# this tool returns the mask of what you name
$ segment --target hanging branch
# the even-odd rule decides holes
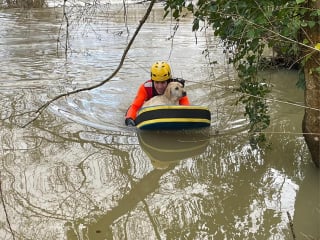
[[[67,15],[66,6],[66,2],[69,0],[64,0],[63,3],[63,15],[62,22],[59,29],[59,32],[57,40],[57,53],[59,50],[59,44],[61,44],[60,36],[62,31],[63,23],[63,21],[66,21],[66,28],[65,45],[64,49],[65,47],[64,54],[66,59],[67,57],[69,45],[69,25],[70,27],[69,19]]]
[[[141,28],[148,18],[155,2],[155,0],[151,0],[150,4],[145,14],[141,20],[138,26],[128,44],[124,51],[118,66],[110,76],[101,82],[95,85],[79,89],[74,90],[69,92],[58,95],[50,100],[49,100],[36,110],[32,112],[36,114],[36,116],[35,117],[24,125],[21,127],[25,127],[27,126],[38,118],[42,113],[50,104],[59,99],[70,95],[85,91],[88,91],[99,87],[103,85],[107,82],[111,80],[117,74],[121,68],[125,60],[126,56],[132,45]]]

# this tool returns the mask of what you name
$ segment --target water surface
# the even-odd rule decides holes
[[[274,87],[269,99],[272,123],[267,132],[269,148],[265,149],[253,148],[249,143],[247,132],[247,122],[241,105],[235,105],[238,96],[231,89],[238,83],[231,66],[227,65],[221,42],[210,31],[195,34],[191,32],[192,17],[187,18],[180,22],[176,32],[174,21],[162,19],[161,4],[157,5],[136,39],[119,73],[110,81],[101,87],[60,99],[49,106],[37,120],[25,128],[19,127],[32,119],[32,114],[19,115],[34,110],[46,101],[61,93],[99,83],[105,79],[116,69],[126,46],[147,6],[143,5],[129,5],[127,21],[125,23],[121,4],[102,8],[94,14],[78,16],[79,9],[73,9],[67,58],[64,53],[66,28],[59,8],[25,11],[15,10],[1,10],[0,42],[1,70],[0,74],[1,118],[16,116],[1,122],[1,164],[0,171],[2,196],[0,239],[226,239],[292,239],[291,222],[297,239],[319,239],[319,171],[314,167],[301,134],[301,123],[303,112],[303,92],[295,87],[298,73],[290,71],[275,71],[262,73]],[[194,105],[208,106],[212,114],[212,126],[207,129],[177,132],[145,133],[124,126],[123,117],[140,84],[149,78],[149,69],[152,63],[160,59],[167,60],[171,64],[174,76],[185,78],[189,98]],[[206,48],[210,49],[209,57],[204,53]],[[208,63],[217,61],[213,66]]]

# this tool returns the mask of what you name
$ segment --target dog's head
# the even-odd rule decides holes
[[[181,98],[187,95],[187,94],[182,84],[178,82],[170,82],[167,87],[165,93],[166,97],[171,100],[173,101],[177,101]]]

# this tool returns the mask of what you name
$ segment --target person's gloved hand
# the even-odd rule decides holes
[[[125,125],[128,126],[135,126],[136,125],[134,120],[131,118],[126,118],[125,121]]]

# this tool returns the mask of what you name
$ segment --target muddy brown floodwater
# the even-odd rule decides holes
[[[297,239],[319,239],[320,212],[319,171],[312,162],[301,133],[301,122],[303,114],[303,92],[295,86],[298,76],[297,72],[284,70],[263,72],[267,82],[273,85],[273,91],[269,97],[271,125],[266,134],[270,147],[266,149],[253,148],[249,143],[247,132],[247,120],[243,114],[243,106],[235,104],[238,96],[229,89],[238,84],[231,66],[227,64],[222,44],[210,31],[195,34],[191,32],[192,18],[188,17],[180,22],[176,32],[174,22],[163,20],[162,4],[157,4],[133,45],[119,73],[109,82],[99,88],[60,99],[52,104],[35,122],[24,128],[20,126],[30,120],[33,115],[20,115],[1,122],[0,172],[2,196],[0,208],[0,239],[66,239],[70,240],[129,239],[293,239],[293,232]],[[61,25],[62,13],[60,8],[29,10],[6,9],[0,11],[0,53],[1,59],[0,84],[1,118],[34,110],[46,101],[59,94],[75,89],[95,84],[107,78],[118,65],[124,49],[146,9],[145,5],[129,5],[125,24],[122,5],[114,5],[94,11],[83,11],[91,17],[80,17],[80,9],[75,9],[70,21],[68,58],[64,56],[65,24]],[[149,78],[149,69],[152,63],[158,59],[168,60],[175,76],[185,78],[189,98],[193,104],[210,107],[212,123],[208,129],[173,132],[140,132],[124,126],[124,115],[140,84]],[[205,49],[210,49],[207,57]],[[61,41],[57,43],[58,35]],[[214,65],[207,64],[216,61]]]

